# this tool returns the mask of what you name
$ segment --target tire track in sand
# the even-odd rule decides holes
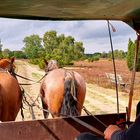
[[[17,60],[16,61],[16,66],[18,70],[17,73],[22,76],[33,80],[36,81],[37,81],[43,76],[45,72],[40,70],[39,69],[39,68],[34,65],[32,65],[25,61]],[[38,96],[40,87],[40,83],[35,83],[37,84],[29,85],[22,85],[22,87],[23,87],[25,91],[25,95],[27,99],[27,100],[29,103],[33,103],[34,99],[35,101],[37,97]],[[25,120],[31,120],[32,118],[31,111],[28,105],[24,104],[23,105],[25,109],[23,109],[24,113]],[[38,107],[34,106],[33,108],[35,115],[36,119],[43,119],[43,114],[42,112]],[[19,84],[20,83],[27,83],[25,84],[33,83],[33,82],[26,80],[23,79],[18,77]],[[18,121],[22,120],[20,112],[19,113],[16,120]],[[42,106],[40,98],[38,98],[38,102],[36,102],[40,107]]]

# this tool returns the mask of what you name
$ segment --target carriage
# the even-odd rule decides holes
[[[29,0],[31,1],[24,0],[22,1],[13,0],[9,1],[4,1],[1,4],[0,13],[0,17],[14,18],[21,19],[47,20],[108,20],[106,21],[113,20],[119,20],[124,22],[131,26],[137,33],[138,41],[140,40],[140,35],[139,37],[140,29],[140,18],[139,14],[140,10],[140,3],[136,0],[126,1],[128,0],[122,0],[114,1],[116,0],[94,1],[89,0],[69,1],[65,0],[57,1],[59,0],[48,1],[50,0],[42,1],[37,1]],[[126,120],[126,115],[128,120],[130,116],[133,92],[133,87],[135,76],[135,67],[132,75],[132,80],[131,84],[129,104],[128,108],[128,112],[121,113],[100,115],[93,116],[93,115],[74,117],[69,116],[69,117],[58,118],[52,119],[47,119],[16,122],[13,121],[0,123],[0,136],[2,140],[20,140],[18,139],[28,140],[32,139],[37,140],[43,139],[52,140],[73,140],[79,133],[84,132],[91,132],[102,137],[103,137],[103,132],[106,126],[110,124],[115,124],[118,120],[118,115],[120,119]],[[135,58],[138,56],[136,54]]]

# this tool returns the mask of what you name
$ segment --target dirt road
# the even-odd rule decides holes
[[[36,81],[38,81],[45,73],[45,72],[40,70],[39,68],[34,65],[32,65],[25,61],[17,60],[16,63],[17,69],[17,73],[22,76],[33,80]],[[25,92],[25,96],[28,103],[29,102],[31,104],[35,101],[39,94],[40,84],[41,83],[36,83],[37,84],[29,85],[21,85]],[[30,106],[26,103],[24,103],[23,106],[24,106],[24,110],[23,110],[24,112],[25,120],[30,120],[32,119],[32,115]],[[35,114],[36,119],[41,119],[43,118],[43,114],[41,110],[38,107],[34,106],[33,105],[33,109]],[[23,79],[19,77],[18,78],[19,83],[24,83],[28,84],[31,83],[35,83],[33,82],[26,80]],[[36,104],[40,106],[41,108],[41,101],[39,97],[37,102],[36,100]],[[22,119],[20,113],[20,111],[16,120],[18,121]]]
[[[116,99],[116,95],[115,90],[103,88],[98,86],[99,85],[95,85],[87,83],[87,90],[86,99],[84,105],[93,115],[97,114],[116,113],[117,111]],[[44,71],[39,69],[37,66],[29,64],[28,62],[19,60],[16,60],[17,72],[18,74],[23,76],[34,80],[35,81],[39,80],[45,73]],[[29,85],[25,85],[21,87],[23,87],[25,91],[25,95],[27,99],[27,101],[31,104],[37,97],[39,93],[40,84],[38,82],[37,84]],[[124,112],[126,111],[126,107],[128,104],[128,95],[125,94],[127,93],[119,92],[119,106],[120,112]],[[28,105],[24,104],[24,112],[25,120],[31,120],[32,118],[31,111]],[[43,117],[43,115],[42,110],[41,110],[36,106],[33,107],[34,110],[36,119],[42,119]],[[132,121],[135,117],[135,107],[138,101],[139,100],[135,100],[133,101],[132,112]],[[19,82],[22,83],[32,83],[32,82],[18,78]],[[19,111],[19,113],[16,120],[17,121],[23,120],[22,119]],[[41,107],[41,103],[40,98],[39,99],[39,100],[35,103]],[[84,115],[85,113],[83,112],[82,114]]]

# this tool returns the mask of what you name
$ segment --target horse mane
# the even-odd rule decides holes
[[[48,63],[48,61],[44,59],[45,65],[46,63],[45,72],[53,71],[52,70],[59,68],[58,63],[56,60],[50,60]]]

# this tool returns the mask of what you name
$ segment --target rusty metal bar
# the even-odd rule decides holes
[[[82,125],[71,118],[58,118],[56,119],[52,119],[34,120],[30,121],[12,122],[8,122],[0,123],[0,139],[3,140],[47,140],[74,140],[74,138],[78,135],[83,132],[90,132],[94,134],[96,134],[88,128],[83,125]],[[79,116],[81,117],[76,117],[79,119],[91,126],[95,127],[102,132],[103,132],[105,128],[94,118],[91,116]],[[104,115],[96,115],[96,117],[100,119],[102,121],[107,125],[111,124],[115,124],[118,118],[118,115],[116,114],[106,114]],[[124,119],[125,119],[126,115],[127,114],[123,113],[119,116]]]

